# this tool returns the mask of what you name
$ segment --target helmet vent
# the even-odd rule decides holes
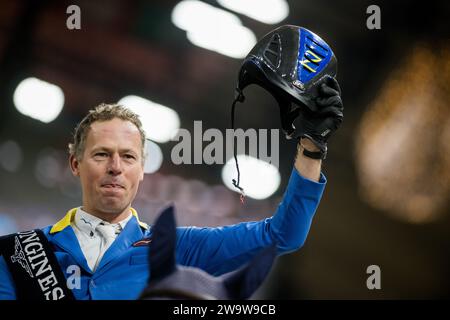
[[[306,37],[308,41],[314,44],[318,47],[322,49],[323,51],[328,53],[328,49],[323,46],[312,38],[308,36]],[[310,45],[309,47],[311,47]]]
[[[280,64],[281,60],[281,43],[279,34],[274,34],[272,37],[263,54],[266,59],[273,67],[278,68]]]

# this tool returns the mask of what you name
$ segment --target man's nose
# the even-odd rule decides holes
[[[108,173],[113,175],[117,175],[121,173],[122,171],[122,166],[121,159],[120,155],[116,154],[114,154],[110,159],[109,165],[108,168]]]

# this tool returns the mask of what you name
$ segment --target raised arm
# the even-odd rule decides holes
[[[199,267],[212,274],[221,274],[233,270],[249,260],[263,248],[277,242],[279,254],[290,252],[300,248],[305,241],[311,225],[312,219],[320,201],[326,182],[325,177],[321,174],[318,182],[302,177],[297,170],[293,169],[282,201],[273,216],[256,222],[245,222],[234,225],[214,228],[207,228],[187,227],[178,229],[177,254],[177,260],[181,264]]]
[[[297,149],[297,153],[295,163],[295,167],[299,174],[305,178],[318,182],[320,177],[322,159],[315,159],[308,157],[303,154],[304,150],[307,150],[311,152],[318,152],[319,150],[310,139],[306,138],[302,138],[298,144]]]
[[[177,257],[179,263],[199,267],[213,274],[219,274],[232,270],[246,262],[264,247],[276,243],[279,254],[290,252],[298,249],[303,245],[307,237],[313,218],[322,196],[326,181],[325,177],[321,172],[321,162],[327,155],[327,142],[332,133],[337,130],[343,120],[343,108],[340,94],[340,88],[335,78],[329,78],[327,82],[321,85],[316,101],[319,109],[316,113],[301,113],[298,122],[301,132],[294,167],[284,196],[275,213],[272,217],[256,222],[241,223],[236,225],[216,228],[180,228],[178,234]]]

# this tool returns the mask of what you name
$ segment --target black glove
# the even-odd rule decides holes
[[[318,91],[318,95],[315,99],[316,104],[319,106],[319,110],[315,112],[311,112],[305,109],[300,111],[299,117],[296,121],[296,127],[298,128],[299,132],[298,138],[309,138],[320,150],[321,156],[311,157],[324,159],[326,156],[327,146],[327,142],[329,138],[339,127],[343,120],[343,104],[341,98],[341,92],[337,79],[329,77],[325,82],[321,84]]]

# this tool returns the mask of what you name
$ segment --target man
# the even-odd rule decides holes
[[[145,135],[138,116],[122,106],[102,104],[89,112],[76,128],[73,143],[69,145],[70,165],[73,174],[80,179],[82,190],[82,206],[69,210],[63,218],[53,225],[42,229],[44,240],[48,241],[56,259],[54,263],[56,268],[47,267],[47,261],[38,263],[43,246],[36,244],[33,251],[31,247],[32,236],[28,233],[16,237],[14,254],[0,256],[0,299],[20,299],[18,288],[22,278],[14,278],[11,268],[29,272],[31,278],[26,280],[38,280],[38,287],[47,299],[58,299],[64,295],[72,295],[76,299],[84,300],[97,299],[136,299],[145,287],[150,276],[147,244],[151,241],[152,228],[139,220],[137,213],[131,206],[143,177]],[[279,254],[291,252],[300,248],[304,243],[327,180],[321,172],[321,160],[310,156],[319,150],[305,134],[299,141],[295,164],[283,199],[272,217],[256,222],[249,222],[215,228],[182,227],[177,229],[176,259],[179,264],[198,267],[213,275],[218,275],[235,269],[248,261],[262,249],[276,243]],[[54,288],[58,271],[63,273],[62,281],[67,280],[68,289]],[[334,115],[328,115],[310,122],[317,126],[332,122]],[[339,97],[340,93],[324,84],[321,88],[322,93]],[[42,278],[46,271],[51,271],[51,275]],[[28,263],[23,256],[28,254]]]

